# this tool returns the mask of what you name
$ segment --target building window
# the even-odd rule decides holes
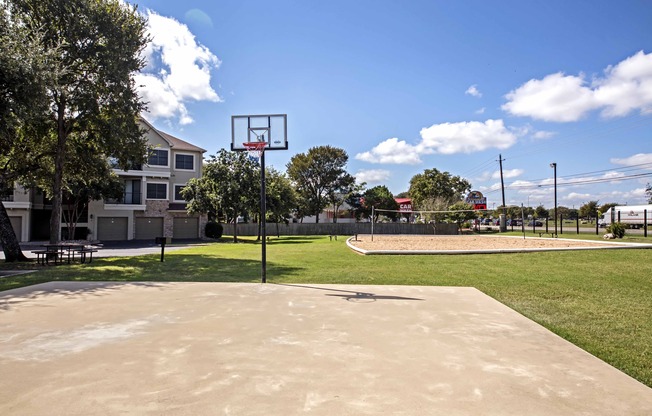
[[[193,155],[181,154],[176,154],[175,157],[175,169],[182,170],[193,170],[194,168],[194,157]]]
[[[14,186],[4,186],[0,183],[0,201],[7,202],[13,202],[14,200]]]
[[[186,186],[184,185],[175,185],[174,188],[174,200],[177,201],[185,201],[185,200],[181,194],[181,190]]]
[[[168,150],[153,149],[150,153],[148,160],[148,165],[153,166],[168,166]]]
[[[167,184],[163,183],[147,183],[147,199],[167,199]]]

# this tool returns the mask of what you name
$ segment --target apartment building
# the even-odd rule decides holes
[[[147,129],[146,138],[153,149],[146,164],[126,171],[115,168],[115,172],[125,185],[122,197],[111,200],[91,201],[82,213],[77,226],[76,238],[105,241],[134,240],[148,240],[162,236],[178,239],[204,238],[204,229],[207,219],[205,215],[189,215],[186,210],[186,204],[179,192],[190,179],[201,176],[204,149],[156,129],[142,118],[143,127]],[[49,239],[49,221],[51,213],[51,204],[40,191],[17,187],[12,194],[3,196],[3,201],[19,241],[44,240]],[[68,239],[66,222],[62,221],[61,235]]]

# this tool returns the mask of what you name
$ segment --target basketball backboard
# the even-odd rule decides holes
[[[265,141],[267,144],[264,151],[273,150],[288,150],[287,133],[287,114],[274,114],[272,115],[235,115],[231,117],[232,136],[231,151],[248,151],[244,143],[248,142]]]

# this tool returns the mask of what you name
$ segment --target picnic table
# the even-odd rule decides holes
[[[97,247],[76,243],[58,243],[54,244],[43,244],[44,249],[31,251],[37,256],[37,262],[40,264],[49,264],[51,259],[55,265],[62,263],[66,259],[68,264],[75,260],[75,254],[79,254],[80,263],[92,262],[92,254],[98,251]]]

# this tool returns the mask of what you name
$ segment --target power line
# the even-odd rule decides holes
[[[644,164],[630,165],[618,168],[613,168],[594,171],[578,173],[566,175],[562,178],[568,178],[581,177],[596,174],[608,172],[621,172],[640,170],[645,170],[645,168],[639,168],[642,166],[647,166],[652,168],[652,163],[642,163]],[[530,179],[519,179],[525,181],[534,182],[546,180],[551,178],[545,177],[546,178]],[[615,180],[618,178],[611,178],[610,180]]]
[[[559,179],[560,184],[566,186],[574,186],[579,185],[603,183],[610,182],[617,182],[638,179],[645,177],[652,177],[652,172],[647,173],[643,173],[625,176],[614,177],[610,178],[600,178],[588,179],[572,181],[563,181],[563,177]],[[552,187],[554,184],[533,184],[515,185],[511,184],[507,186],[510,189],[524,189],[545,188]]]

